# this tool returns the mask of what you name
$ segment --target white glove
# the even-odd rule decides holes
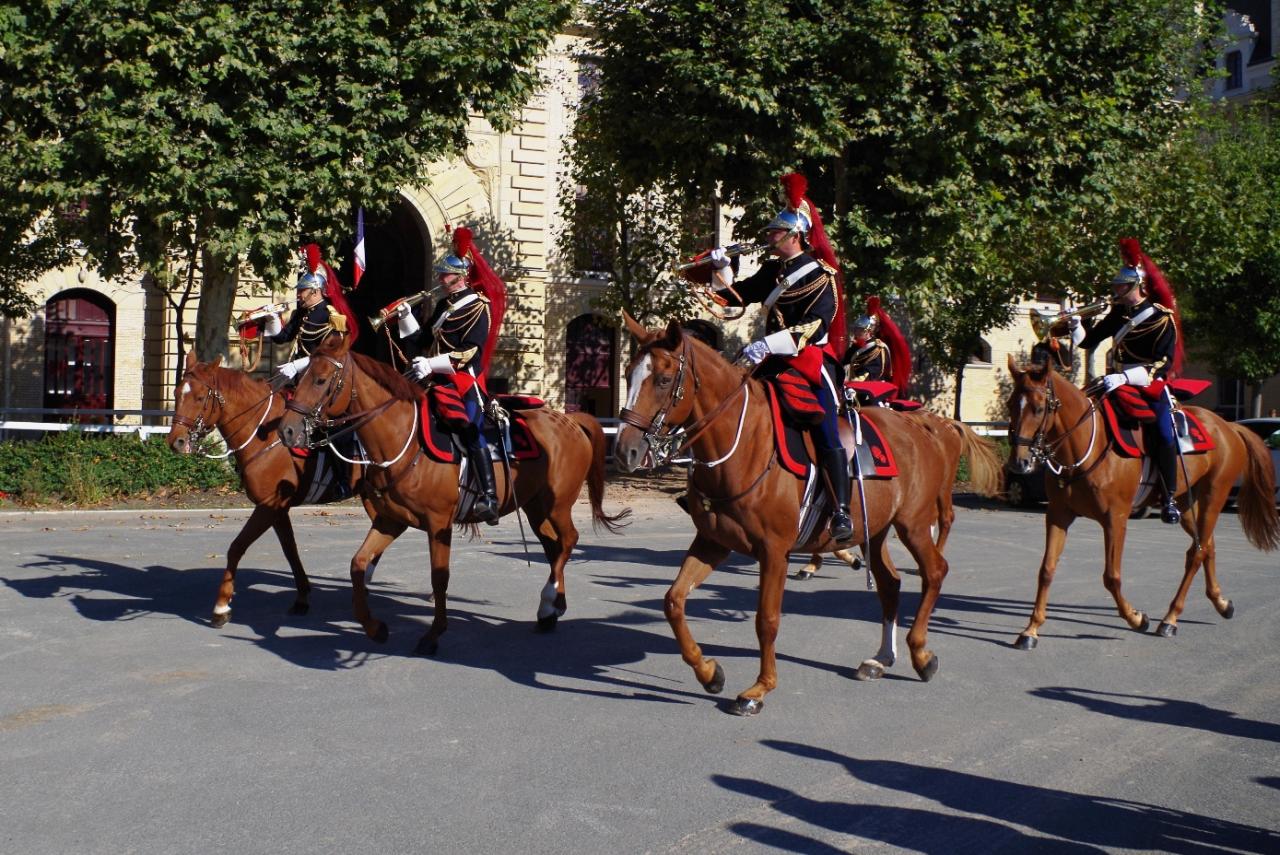
[[[301,358],[281,364],[277,369],[277,373],[287,379],[292,380],[300,373],[306,370],[310,360],[309,357],[301,357]]]
[[[1087,335],[1078,317],[1073,317],[1069,322],[1071,340],[1073,345],[1078,347]]]
[[[782,330],[766,336],[763,340],[768,348],[769,353],[784,356],[793,356],[798,354],[798,350],[791,332],[787,330]]]
[[[1144,366],[1139,365],[1128,368],[1123,371],[1127,384],[1136,386],[1143,387],[1151,384],[1152,380],[1147,370]]]
[[[730,263],[730,259],[723,247],[716,247],[710,251],[709,256],[710,263],[713,268],[718,270],[722,268],[727,267]]]
[[[1104,393],[1109,393],[1119,387],[1128,384],[1128,379],[1124,373],[1112,373],[1104,376],[1102,379]]]
[[[427,360],[431,372],[444,375],[452,375],[456,373],[451,358],[447,355],[441,355],[432,357]]]
[[[408,338],[419,331],[420,326],[416,318],[408,306],[402,304],[397,308],[398,326],[399,335],[402,339]]]
[[[768,345],[764,340],[758,340],[750,343],[743,349],[743,355],[747,358],[754,364],[760,364],[770,353]]]
[[[456,373],[447,354],[433,357],[416,357],[411,361],[410,376],[416,380],[422,380],[433,374],[440,374],[451,375]]]
[[[265,319],[263,328],[266,336],[273,337],[281,333],[283,328],[281,321],[278,315],[272,314]]]

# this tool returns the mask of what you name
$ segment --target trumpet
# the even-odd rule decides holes
[[[260,322],[274,315],[278,315],[290,310],[291,304],[283,302],[265,306],[243,313],[240,319],[236,321],[236,326],[239,330],[248,325]]]
[[[1082,318],[1092,317],[1109,310],[1113,303],[1112,299],[1103,299],[1077,309],[1050,314],[1034,308],[1030,309],[1029,320],[1038,339],[1065,337],[1070,331],[1070,321],[1074,318]]]
[[[389,304],[380,310],[378,315],[369,318],[370,327],[376,332],[390,320],[398,315],[398,311],[401,306],[412,307],[430,298],[439,286],[406,296]]]
[[[753,245],[738,243],[725,247],[725,256],[732,257],[764,251],[769,249],[771,245],[767,243]],[[672,269],[678,274],[690,269],[710,263],[710,250],[703,252],[686,262],[677,262]]]

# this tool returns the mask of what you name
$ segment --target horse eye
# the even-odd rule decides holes
[[[659,388],[665,388],[671,385],[673,378],[669,376],[660,376],[656,378],[655,383]]]

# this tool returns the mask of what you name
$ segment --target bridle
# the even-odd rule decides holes
[[[286,410],[302,415],[303,429],[308,438],[321,426],[329,426],[337,422],[344,423],[351,420],[344,416],[339,420],[323,420],[320,415],[321,411],[333,404],[346,384],[350,363],[338,360],[326,355],[312,355],[313,360],[325,360],[337,369],[337,372],[325,380],[325,384],[331,384],[324,395],[318,399],[314,406],[310,408],[300,405],[295,397],[286,402]],[[336,383],[332,382],[336,376]]]
[[[1089,397],[1089,406],[1075,424],[1054,441],[1048,441],[1046,434],[1052,418],[1060,409],[1061,401],[1056,394],[1053,381],[1054,373],[1049,369],[1046,381],[1044,410],[1034,435],[1030,438],[1023,437],[1016,430],[1010,440],[1015,447],[1026,446],[1033,464],[1042,463],[1056,475],[1062,476],[1064,472],[1073,472],[1081,467],[1093,453],[1098,433],[1097,419],[1093,418],[1098,408],[1093,398]],[[1083,456],[1073,463],[1061,463],[1056,456],[1074,432],[1083,425],[1086,419],[1090,420],[1091,430],[1089,445]],[[1090,470],[1102,460],[1101,454],[1090,468]],[[1019,410],[1018,422],[1020,427],[1023,411]]]
[[[386,469],[398,462],[405,455],[418,431],[418,407],[413,407],[413,422],[405,443],[398,454],[390,460],[379,462],[366,459],[353,459],[345,457],[333,441],[355,431],[387,410],[397,401],[392,397],[370,410],[353,413],[349,410],[358,403],[357,387],[352,383],[346,413],[335,418],[321,419],[321,412],[336,402],[343,389],[347,385],[352,367],[352,361],[341,361],[327,355],[318,355],[311,358],[325,360],[337,369],[337,373],[326,379],[326,383],[338,378],[312,408],[308,408],[298,404],[296,397],[286,403],[286,409],[302,416],[303,430],[309,441],[306,447],[311,448],[327,445],[334,455],[348,463],[358,465],[371,465]],[[310,438],[319,427],[327,431],[326,437],[311,443]]]
[[[187,428],[189,440],[193,446],[198,444],[217,427],[217,421],[213,417],[213,404],[216,403],[221,410],[226,410],[226,401],[220,389],[216,375],[213,383],[209,383],[190,369],[183,373],[183,381],[188,382],[193,380],[205,386],[210,391],[194,420],[175,412],[171,419],[173,423]],[[221,454],[203,454],[204,457],[212,459],[224,459],[244,449],[257,434],[271,409],[274,390],[264,398],[264,407],[256,425],[240,445]],[[228,426],[253,409],[252,407],[226,419]]]

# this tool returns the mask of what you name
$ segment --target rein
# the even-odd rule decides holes
[[[1027,446],[1032,459],[1040,461],[1061,479],[1067,472],[1070,476],[1067,483],[1086,476],[1097,467],[1105,456],[1106,446],[1096,460],[1086,469],[1080,469],[1093,453],[1096,443],[1098,431],[1098,409],[1095,401],[1089,397],[1089,406],[1079,419],[1056,440],[1048,441],[1046,434],[1050,418],[1060,410],[1061,402],[1054,390],[1052,371],[1047,378],[1045,411],[1033,437],[1029,439],[1016,434],[1012,439],[1013,446]],[[1073,463],[1062,463],[1057,458],[1057,453],[1062,450],[1073,433],[1083,425],[1086,419],[1090,422],[1091,430],[1089,444],[1083,456]]]
[[[184,380],[194,380],[206,386],[210,393],[195,420],[190,419],[175,412],[171,419],[173,423],[187,428],[193,444],[199,443],[218,425],[217,421],[206,422],[206,416],[212,416],[212,404],[216,401],[220,409],[226,410],[226,403],[215,374],[215,380],[212,385],[191,371],[186,371],[183,376]],[[257,434],[270,411],[273,397],[276,393],[273,389],[266,396],[239,413],[226,419],[226,424],[229,425],[253,410],[259,402],[266,403],[257,423],[240,445],[221,454],[200,453],[207,459],[224,459],[243,450]]]

